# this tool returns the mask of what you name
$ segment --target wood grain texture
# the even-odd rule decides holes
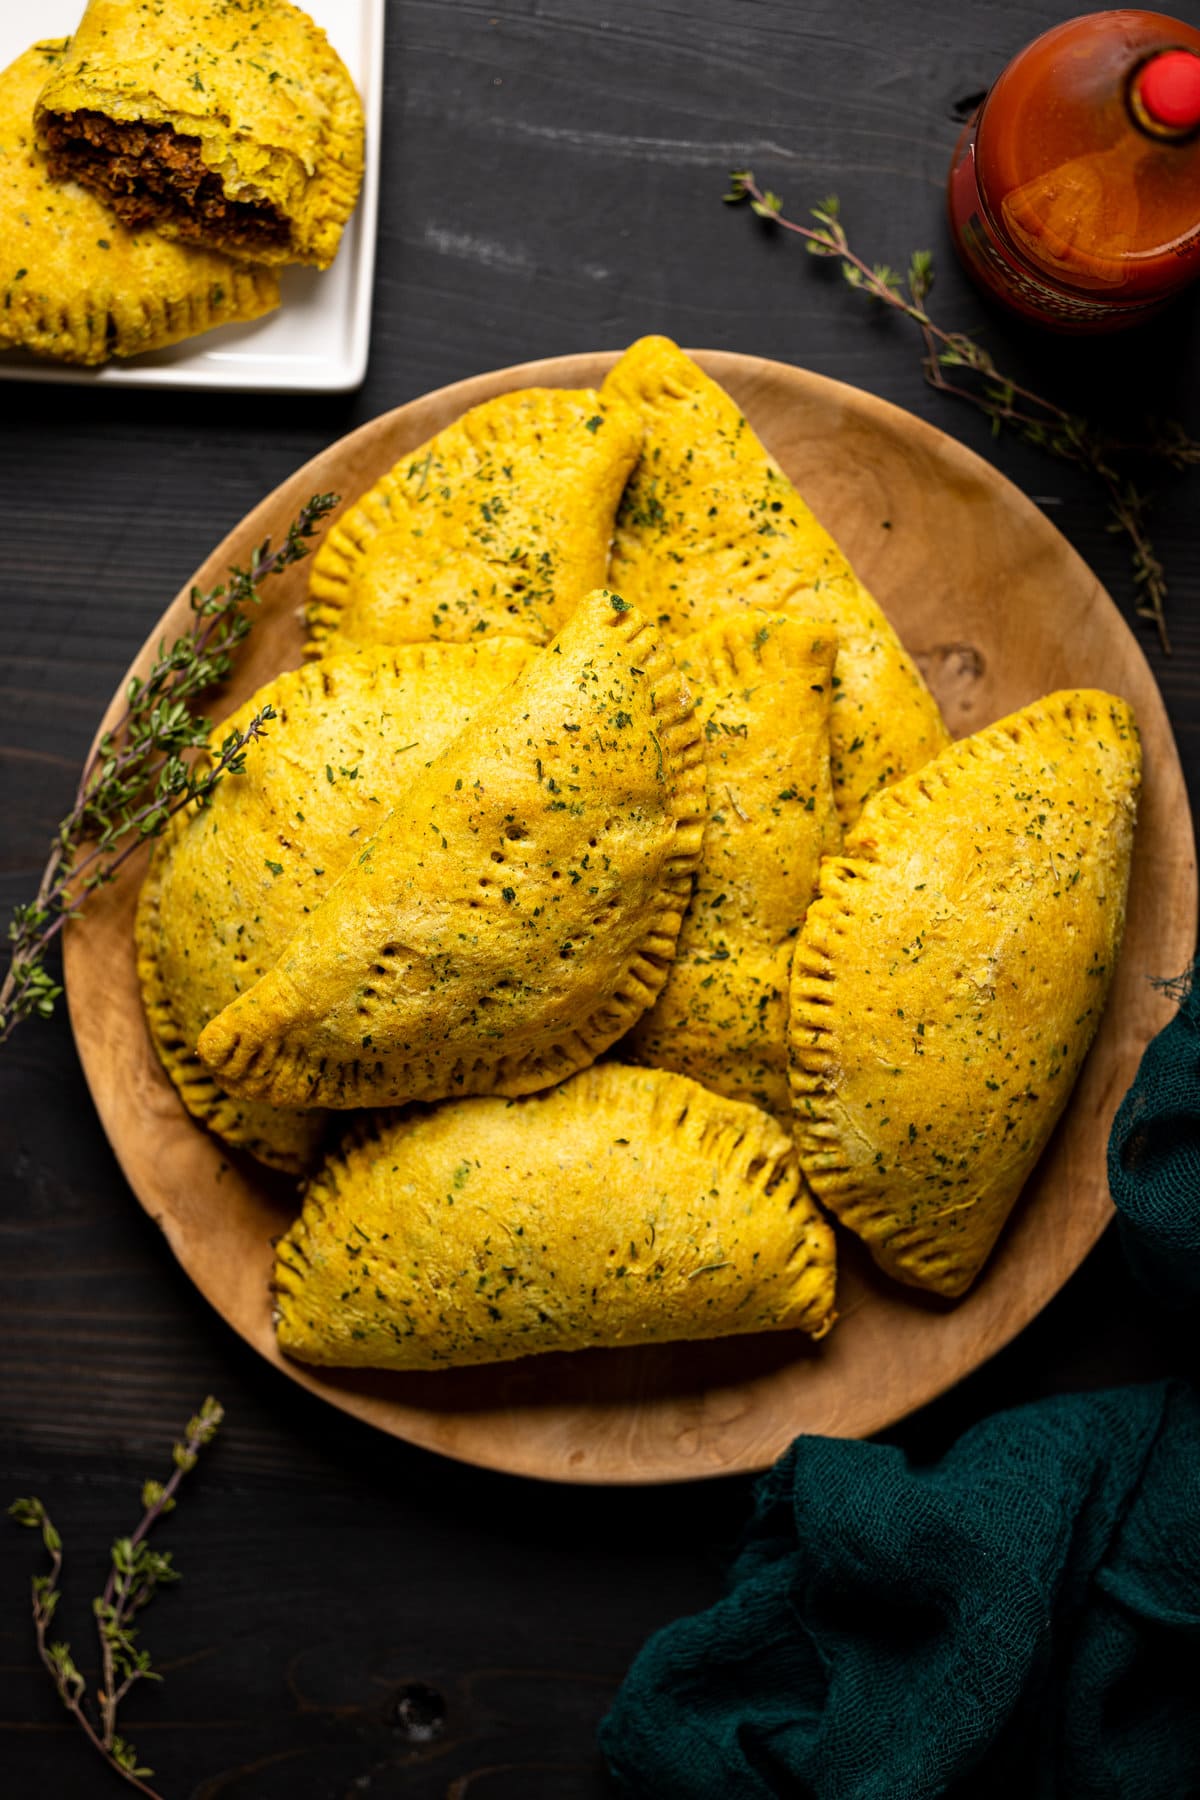
[[[97,1109],[131,1186],[201,1290],[239,1334],[288,1375],[369,1424],[470,1463],[559,1481],[665,1482],[764,1468],[800,1430],[858,1437],[888,1426],[962,1377],[1011,1338],[1051,1298],[1094,1244],[1110,1214],[1104,1158],[1110,1122],[1146,1044],[1172,1010],[1146,975],[1185,963],[1196,933],[1195,855],[1184,782],[1162,701],[1142,654],[1097,580],[1037,509],[988,465],[930,427],[867,395],[784,365],[719,352],[700,359],[729,390],[879,598],[939,692],[952,730],[967,733],[1061,686],[1099,686],[1130,700],[1140,725],[1146,768],[1125,940],[1104,1023],[1065,1116],[984,1276],[957,1306],[928,1304],[878,1275],[846,1235],[840,1240],[839,1325],[818,1348],[792,1334],[551,1357],[423,1376],[309,1369],[280,1357],[271,1328],[269,1286],[274,1240],[291,1214],[287,1187],[230,1155],[185,1113],[147,1038],[136,977],[131,922],[144,863],[136,862],[68,929],[65,959],[72,1026]],[[480,376],[419,399],[364,426],[291,477],[220,545],[193,579],[206,590],[268,534],[277,538],[310,493],[333,490],[346,502],[467,408],[514,386],[599,384],[612,355],[555,359]],[[226,697],[233,706],[301,655],[298,610],[308,575],[302,565],[265,591],[261,616]],[[189,582],[129,671],[144,675],[158,642],[187,627]],[[122,681],[101,730],[121,711]]]
[[[935,251],[937,317],[978,336],[1013,373],[1122,432],[1156,411],[1200,428],[1200,306],[1195,295],[1148,330],[1108,342],[1055,340],[1021,328],[983,300],[960,273],[943,230],[943,179],[967,103],[1025,41],[1079,10],[1076,0],[941,0],[902,9],[881,0],[609,0],[388,0],[380,229],[371,365],[357,395],[267,400],[67,388],[3,391],[4,556],[0,557],[0,902],[26,900],[108,698],[172,592],[259,498],[337,437],[412,396],[488,368],[665,330],[684,342],[756,351],[868,389],[952,433],[1010,476],[1071,541],[1131,620],[1128,560],[1089,481],[925,388],[915,338],[847,292],[836,273],[719,201],[729,167],[751,166],[798,210],[835,190],[860,248],[900,267],[916,245]],[[128,1724],[170,1800],[360,1800],[610,1800],[593,1748],[595,1727],[622,1672],[651,1629],[713,1601],[751,1500],[745,1477],[659,1490],[547,1486],[472,1470],[370,1429],[280,1376],[203,1300],[131,1194],[92,1108],[65,1015],[21,1032],[0,1055],[0,1493],[43,1493],[68,1537],[66,1633],[86,1662],[92,1594],[112,1535],[132,1523],[139,1485],[206,1390],[226,1402],[227,1426],[164,1534],[185,1579],[146,1619],[146,1636],[168,1679],[134,1697]],[[1053,1393],[1158,1377],[1180,1366],[1151,1299],[1132,1288],[1112,1232],[1010,1347],[887,1436],[913,1457],[930,1458],[988,1413]],[[24,1600],[38,1553],[29,1533],[0,1528],[0,1792],[17,1800],[105,1800],[126,1793],[77,1738],[34,1659]],[[1195,478],[1140,471],[1170,583],[1174,658],[1136,627],[1164,695],[1195,805],[1200,792],[1200,558]],[[441,1739],[421,1747],[390,1722],[399,1687],[415,1680],[436,1688],[447,1706]]]

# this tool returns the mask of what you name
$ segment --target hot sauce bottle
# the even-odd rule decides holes
[[[1062,331],[1098,332],[1133,325],[1150,316],[1200,273],[1200,31],[1160,13],[1122,9],[1075,18],[1037,38],[1004,69],[961,137],[952,163],[948,196],[950,225],[960,256],[979,284],[1025,317]]]

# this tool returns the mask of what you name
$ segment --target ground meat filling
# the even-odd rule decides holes
[[[56,179],[73,179],[99,195],[126,226],[135,229],[169,220],[181,237],[204,241],[251,255],[257,251],[287,245],[288,224],[270,204],[233,202],[224,195],[219,177],[202,162],[199,139],[178,134],[167,124],[119,123],[97,112],[82,110],[49,116],[45,124],[45,140],[50,171]]]

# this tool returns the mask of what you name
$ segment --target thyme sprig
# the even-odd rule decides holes
[[[1174,421],[1158,427],[1143,442],[1121,439],[1098,430],[1086,420],[999,371],[990,353],[964,333],[947,331],[934,321],[925,305],[935,277],[930,251],[914,251],[904,276],[885,263],[869,264],[851,248],[834,195],[810,210],[815,225],[802,224],[783,215],[781,196],[760,187],[751,171],[735,171],[724,199],[732,203],[748,200],[755,215],[802,239],[813,256],[838,259],[845,282],[907,317],[921,330],[925,348],[923,373],[934,389],[973,404],[991,419],[995,434],[1005,427],[1052,455],[1088,470],[1100,483],[1108,500],[1111,530],[1129,541],[1137,616],[1154,623],[1164,654],[1172,654],[1166,618],[1167,580],[1147,529],[1148,501],[1121,466],[1123,458],[1154,458],[1177,470],[1200,465],[1200,444]],[[961,381],[946,373],[954,369],[965,372]]]
[[[47,1639],[61,1595],[62,1540],[42,1501],[36,1497],[16,1499],[8,1513],[19,1524],[40,1530],[50,1561],[49,1572],[32,1578],[32,1613],[38,1652],[66,1709],[74,1717],[92,1745],[128,1784],[150,1800],[162,1800],[146,1782],[154,1771],[140,1764],[135,1746],[117,1731],[118,1708],[139,1680],[161,1681],[147,1650],[138,1646],[133,1620],[153,1598],[159,1588],[180,1579],[169,1553],[153,1550],[146,1540],[158,1520],[174,1509],[182,1478],[195,1467],[200,1451],[211,1442],[223,1418],[223,1408],[209,1396],[187,1426],[184,1439],[173,1446],[174,1471],[164,1484],[150,1479],[142,1488],[143,1516],[131,1536],[116,1539],[112,1545],[109,1573],[103,1593],[93,1601],[101,1659],[101,1684],[95,1695],[95,1718],[88,1709],[87,1680],[74,1661],[69,1643]]]
[[[248,568],[232,567],[227,580],[207,592],[191,589],[192,626],[171,644],[161,642],[148,676],[129,680],[121,717],[101,739],[81,775],[72,809],[59,825],[33,902],[15,907],[7,934],[12,945],[10,965],[0,991],[0,1045],[24,1017],[49,1017],[63,989],[46,965],[47,952],[69,918],[78,913],[91,893],[110,881],[144,841],[160,834],[172,816],[188,806],[206,806],[224,777],[244,771],[246,750],[276,716],[269,704],[259,709],[241,732],[229,732],[215,755],[191,760],[188,753],[205,750],[213,726],[191,710],[195,697],[228,677],[236,650],[251,630],[250,605],[258,605],[260,583],[309,555],[309,541],[338,498],[327,493],[308,500],[276,549],[268,538],[253,550]]]

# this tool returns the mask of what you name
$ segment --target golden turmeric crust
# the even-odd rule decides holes
[[[864,1239],[879,1264],[898,1279],[953,1298],[965,1291],[983,1264],[1067,1100],[1100,1019],[1122,932],[1140,773],[1140,752],[1134,716],[1124,701],[1096,691],[1068,691],[1052,695],[948,749],[926,767],[868,803],[839,856],[829,857],[795,951],[791,991],[791,1074],[800,1165],[817,1198]]]
[[[833,1233],[802,1190],[791,1143],[769,1117],[674,1074],[608,1064],[587,1069],[551,1092],[513,1102],[487,1097],[454,1101],[359,1130],[309,1183],[302,1215],[278,1246],[275,1273],[277,1336],[284,1353],[311,1363],[414,1370],[506,1360],[542,1352],[796,1329],[820,1338],[834,1321],[835,1253]]]
[[[61,361],[89,366],[163,347],[226,323],[253,320],[279,305],[278,280],[272,272],[210,252],[164,241],[152,232],[128,232],[94,196],[73,183],[54,183],[34,139],[32,116],[35,99],[47,77],[60,65],[68,39],[36,44],[0,75],[0,345],[15,345]]]
[[[787,1059],[788,980],[795,937],[816,888],[820,856],[837,848],[841,840],[830,776],[829,723],[836,638],[828,626],[782,613],[746,612],[731,615],[678,643],[675,658],[697,696],[697,717],[704,734],[710,808],[696,884],[663,993],[627,1039],[624,1053],[654,1067],[677,1070],[721,1094],[763,1107],[792,1129]]]
[[[99,115],[116,123],[164,127],[197,144],[203,165],[218,179],[231,211],[224,221],[172,206],[169,196],[158,195],[153,224],[166,236],[187,236],[206,247],[236,256],[245,254],[234,216],[239,203],[269,210],[283,226],[277,241],[255,244],[254,258],[270,264],[305,262],[323,268],[332,262],[361,185],[364,165],[362,108],[352,80],[324,33],[300,8],[282,0],[157,0],[151,9],[132,0],[90,0],[66,54],[41,91],[34,122],[40,135],[58,141],[80,115]]]
[[[173,991],[164,979],[160,945],[171,921],[164,923],[161,908],[162,858],[156,852],[140,891],[135,920],[137,970],[147,1025],[157,1054],[189,1114],[231,1147],[243,1150],[267,1166],[298,1175],[310,1170],[325,1134],[328,1115],[320,1111],[306,1112],[276,1108],[261,1102],[234,1100],[221,1089],[195,1053],[195,1042],[182,1029]]]
[[[479,646],[413,646],[334,657],[285,674],[261,690],[212,734],[214,753],[229,729],[243,730],[266,703],[279,715],[247,754],[244,774],[224,779],[207,808],[178,814],[158,843],[139,899],[136,928],[139,976],[148,1023],[158,1054],[189,1111],[218,1135],[270,1165],[298,1173],[310,1166],[324,1130],[325,1115],[229,1097],[196,1055],[196,1041],[209,1019],[270,969],[300,923],[313,911],[420,769],[525,669],[535,652],[516,640],[498,638]]]
[[[310,654],[353,645],[435,640],[474,641],[482,634],[501,632],[546,645],[584,595],[604,583],[616,506],[641,443],[641,421],[621,402],[604,404],[595,390],[529,389],[503,394],[472,409],[393,467],[329,530],[313,561],[307,616]]]
[[[855,576],[843,554],[755,436],[731,398],[669,339],[651,336],[637,341],[608,375],[601,393],[622,398],[641,413],[645,423],[645,445],[621,504],[608,580],[671,635],[683,635],[739,608],[790,609],[836,629],[840,644],[831,723],[833,777],[841,821],[848,827],[869,794],[919,767],[950,741],[936,704],[881,609]]]
[[[700,851],[704,816],[704,758],[688,691],[671,657],[646,622],[619,597],[597,590],[509,690],[425,770],[288,945],[276,967],[213,1020],[199,1038],[199,1054],[230,1093],[290,1105],[348,1108],[482,1092],[517,1095],[553,1084],[594,1060],[654,1002],[666,977]]]

